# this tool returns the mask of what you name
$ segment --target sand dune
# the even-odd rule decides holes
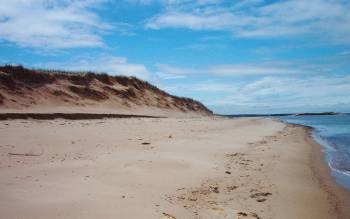
[[[110,76],[106,74],[98,74],[86,72],[70,72],[39,70],[32,70],[24,68],[20,66],[0,66],[0,113],[86,113],[131,114],[161,116],[167,115],[176,116],[187,116],[210,115],[213,113],[201,103],[192,99],[173,96],[144,81],[138,79],[134,77],[116,76]]]

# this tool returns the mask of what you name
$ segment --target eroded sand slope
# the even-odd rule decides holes
[[[134,77],[116,76],[112,76],[105,74],[99,74],[88,72],[69,72],[27,69],[20,66],[0,66],[0,113],[16,112],[25,113],[112,113],[152,115],[188,116],[209,115],[213,113],[201,103],[192,99],[174,96],[169,94],[153,85],[147,82]]]

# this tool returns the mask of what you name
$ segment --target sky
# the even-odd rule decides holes
[[[216,113],[227,114],[320,112],[327,111],[350,112],[350,0],[344,0],[196,0],[12,0],[0,0],[0,64],[19,64],[32,68],[105,72],[112,75],[122,75],[135,76],[149,82],[174,95],[189,97],[201,101]]]

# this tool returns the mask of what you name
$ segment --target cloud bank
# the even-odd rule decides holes
[[[102,31],[105,31],[111,28],[111,25],[103,22],[99,16],[90,9],[102,3],[102,1],[95,0],[81,1],[71,1],[61,0],[57,1],[45,0],[2,0],[0,6],[0,39],[16,44],[23,47],[39,48],[43,49],[52,48],[59,49],[81,47],[100,47],[104,45],[103,41],[100,35]]]
[[[278,1],[271,3],[266,3],[262,0],[244,0],[240,1],[186,1],[182,2],[178,1],[161,1],[165,6],[163,11],[149,19],[144,26],[150,29],[175,28],[185,28],[195,30],[224,31],[230,32],[235,36],[243,38],[270,37],[281,37],[301,35],[318,36],[329,42],[335,43],[346,44],[350,43],[350,16],[348,12],[350,11],[350,2],[343,0],[294,0]]]

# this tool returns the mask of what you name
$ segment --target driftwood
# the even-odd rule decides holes
[[[19,156],[41,156],[43,153],[43,149],[40,154],[28,153],[8,153],[8,155]]]

